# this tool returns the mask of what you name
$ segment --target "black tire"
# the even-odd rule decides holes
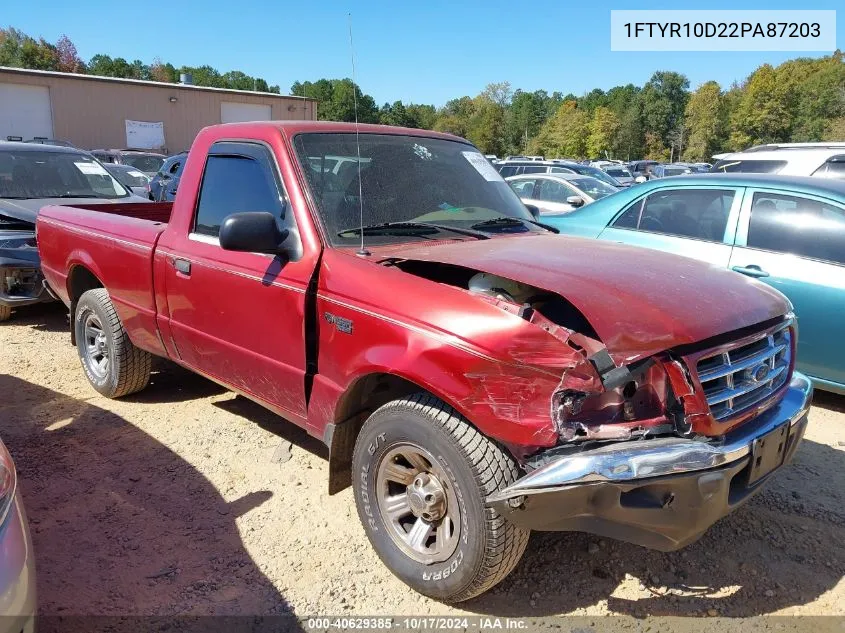
[[[12,307],[5,305],[0,305],[0,322],[6,321],[10,319],[12,314]]]
[[[149,353],[136,347],[130,340],[114,308],[107,291],[102,287],[84,292],[78,301],[74,316],[74,329],[78,352],[85,374],[93,388],[101,394],[109,398],[117,398],[137,392],[145,388],[149,382],[152,357]],[[109,361],[101,368],[89,354],[89,336],[86,332],[86,328],[95,323],[99,324],[102,335],[101,340],[103,355]]]
[[[504,579],[518,563],[526,547],[530,532],[512,524],[484,502],[488,496],[516,480],[521,473],[512,457],[476,430],[452,408],[430,394],[419,393],[400,400],[389,402],[373,413],[363,426],[357,439],[353,455],[353,486],[358,513],[368,538],[381,559],[391,572],[419,593],[446,602],[461,602],[482,594]],[[394,524],[387,525],[380,491],[395,484],[378,477],[379,469],[404,446],[420,446],[435,459],[453,500],[458,499],[460,532],[455,540],[454,551],[446,559],[427,563],[416,560],[398,545]],[[423,519],[417,513],[409,520],[418,522]]]

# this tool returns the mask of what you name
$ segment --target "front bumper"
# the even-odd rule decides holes
[[[12,307],[19,307],[53,300],[49,293],[44,289],[43,283],[44,279],[38,261],[34,262],[26,260],[21,260],[5,257],[0,257],[0,304]]]
[[[20,496],[17,495],[0,530],[0,633],[32,633],[34,629],[34,621],[36,610],[36,585],[34,556],[28,523]]]
[[[698,539],[712,524],[749,499],[780,466],[790,461],[805,432],[813,390],[809,378],[796,372],[782,400],[716,442],[679,438],[671,438],[622,442],[557,458],[488,498],[488,502],[515,524],[529,529],[552,531],[582,531],[666,551],[678,549]],[[782,445],[773,465],[771,450],[763,452],[761,439],[771,438]]]

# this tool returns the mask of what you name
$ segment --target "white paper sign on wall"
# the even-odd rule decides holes
[[[163,122],[152,122],[125,120],[127,148],[157,149],[165,147],[164,129]]]

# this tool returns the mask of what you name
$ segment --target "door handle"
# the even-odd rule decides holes
[[[180,273],[190,277],[191,269],[191,261],[181,258],[172,258],[171,262],[176,270]]]
[[[758,265],[749,265],[744,267],[742,266],[733,266],[731,270],[755,278],[762,278],[770,276],[770,273],[764,270]]]

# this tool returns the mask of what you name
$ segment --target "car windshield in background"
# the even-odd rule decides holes
[[[663,172],[665,176],[676,176],[685,174],[692,173],[692,169],[683,167],[679,167],[677,168],[664,168]]]
[[[587,177],[569,179],[568,182],[594,199],[599,199],[617,192],[618,188],[609,185],[595,178]]]
[[[104,164],[105,169],[123,185],[131,187],[145,187],[150,180],[149,176],[133,167],[123,165],[109,164]]]
[[[418,239],[440,239],[457,237],[448,228],[485,231],[489,233],[543,231],[531,223],[532,217],[520,200],[485,157],[472,146],[456,141],[423,137],[371,134],[360,134],[360,189],[363,195],[363,224],[360,219],[359,165],[355,133],[305,133],[295,136],[294,145],[329,240],[336,246],[352,246],[360,241],[359,225],[367,226],[365,241],[370,244],[381,244]],[[407,223],[403,226],[383,226],[390,223]],[[482,223],[505,218],[504,222]]]
[[[605,170],[607,174],[615,178],[631,178],[632,176],[628,170],[620,168],[607,168]]]
[[[710,171],[712,172],[737,173],[778,173],[788,162],[780,160],[767,160],[727,159],[716,162]]]
[[[600,169],[588,166],[580,165],[566,165],[569,167],[575,172],[582,175],[591,177],[602,181],[618,189],[621,184],[606,172]]]
[[[0,151],[0,198],[23,199],[68,198],[120,198],[128,196],[129,192],[106,171],[103,166],[87,154],[53,151],[13,151]]]
[[[142,172],[155,173],[160,169],[165,159],[160,156],[145,154],[125,154],[123,157],[123,162],[127,165],[134,167]]]

